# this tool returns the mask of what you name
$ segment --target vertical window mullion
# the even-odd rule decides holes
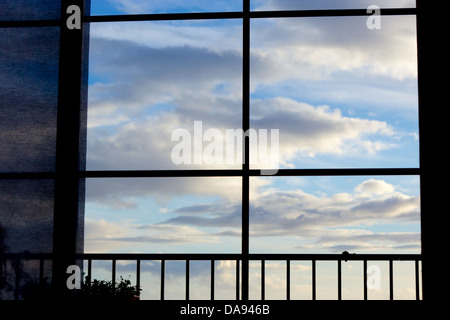
[[[248,257],[249,253],[249,163],[250,159],[249,154],[249,137],[244,134],[243,138],[244,146],[242,172],[242,252],[243,256],[242,263],[242,300],[248,300],[249,270],[249,261]],[[243,67],[242,74],[242,128],[245,133],[250,128],[250,0],[243,0],[243,58],[242,65]]]

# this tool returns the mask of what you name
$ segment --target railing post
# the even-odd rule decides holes
[[[338,300],[342,300],[342,266],[342,260],[339,259],[337,262],[338,266]]]
[[[367,260],[363,260],[363,288],[364,300],[366,300],[368,299],[367,282]]]
[[[419,280],[420,282],[419,273],[419,261],[417,260],[415,260],[415,288],[416,300],[420,300],[420,293]]]
[[[389,261],[389,299],[392,300],[394,299],[393,294],[394,289],[393,286],[393,261],[391,258]]]
[[[210,291],[211,300],[214,300],[215,297],[214,296],[215,277],[215,260],[211,260],[211,269],[210,273],[211,275],[211,279],[210,286],[211,284]]]
[[[142,260],[138,259],[136,261],[136,288],[138,291],[139,293],[140,285],[140,267],[141,261]]]
[[[160,299],[163,300],[164,300],[164,296],[165,276],[165,260],[161,260],[161,280],[160,295]]]
[[[265,300],[265,260],[261,260],[261,300]]]
[[[240,300],[240,260],[236,260],[236,300]]]
[[[290,261],[289,258],[286,262],[286,300],[290,301]]]
[[[312,261],[312,300],[316,300],[316,261],[314,258]]]
[[[190,265],[190,260],[186,260],[186,264],[185,281],[185,294],[186,300],[189,300],[189,287],[190,283],[189,283]]]

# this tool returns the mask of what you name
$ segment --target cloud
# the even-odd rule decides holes
[[[290,243],[301,243],[297,246],[293,245],[293,249],[314,250],[339,250],[346,246],[350,249],[370,250],[413,249],[420,249],[420,233],[407,231],[404,226],[418,225],[420,214],[420,198],[416,196],[410,196],[399,192],[395,186],[382,180],[369,179],[356,186],[353,193],[316,196],[300,189],[292,190],[278,190],[274,188],[267,188],[259,190],[259,195],[251,207],[251,236],[257,238],[266,238],[266,240],[254,240],[262,245],[268,241],[275,241],[286,237],[290,238]],[[380,231],[385,226],[394,226],[396,231],[392,232]]]
[[[217,0],[212,2],[208,0],[198,0],[194,2],[187,2],[183,0],[165,0],[164,2],[160,2],[136,0],[107,0],[111,5],[117,9],[127,14],[159,13],[172,12],[192,12],[237,11],[242,10],[242,0]]]
[[[93,205],[99,205],[115,209],[137,208],[142,199],[151,199],[161,206],[166,206],[170,201],[183,198],[187,196],[202,197],[210,201],[214,200],[225,203],[227,208],[231,208],[241,201],[242,194],[241,185],[241,179],[236,177],[207,177],[171,178],[109,178],[103,179],[99,178],[91,179],[87,179],[86,186],[86,203]],[[192,207],[186,208],[179,207],[178,210],[192,210]],[[205,203],[204,206],[212,206],[212,204]]]
[[[290,166],[290,161],[299,156],[313,157],[317,154],[322,153],[340,155],[344,154],[348,155],[362,153],[373,155],[379,151],[390,148],[393,144],[392,139],[385,140],[399,134],[384,121],[370,120],[343,116],[339,109],[332,110],[327,106],[314,106],[284,98],[274,98],[270,99],[257,100],[252,103],[254,114],[252,126],[256,128],[280,128],[280,143],[281,163]]]
[[[372,179],[368,179],[370,180],[367,180],[355,187],[355,191],[361,194],[375,194],[379,195],[384,194],[391,194],[394,192],[395,188],[394,186],[382,180]]]
[[[239,27],[233,24],[161,24],[147,23],[101,24],[93,28],[90,57],[92,77],[89,96],[88,169],[171,169],[182,168],[171,163],[170,153],[174,145],[169,139],[176,128],[192,128],[193,121],[202,120],[205,128],[217,128],[223,132],[227,128],[235,129],[241,127],[241,47]],[[357,29],[352,19],[341,24],[330,21],[303,19],[299,23],[282,20],[257,22],[256,34],[252,36],[252,88],[276,85],[273,98],[253,98],[252,103],[252,125],[259,128],[280,128],[282,163],[289,168],[294,157],[310,157],[318,155],[363,155],[372,156],[399,146],[408,133],[399,132],[385,121],[377,121],[355,116],[343,116],[341,109],[301,102],[300,98],[288,99],[276,94],[278,84],[288,81],[294,84],[300,80],[300,92],[307,80],[309,88],[325,79],[336,84],[348,83],[347,75],[341,78],[343,71],[362,80],[358,85],[360,89],[329,87],[330,99],[344,103],[350,101],[357,95],[366,102],[377,103],[381,97],[402,105],[411,105],[410,95],[389,85],[371,84],[373,74],[395,79],[415,78],[415,70],[401,67],[402,62],[407,67],[415,66],[415,56],[411,50],[415,38],[408,25],[402,29],[402,22],[386,22],[401,31],[399,35],[407,44],[401,44],[389,34],[365,38],[365,33],[348,35],[349,31]],[[165,36],[157,36],[157,31],[163,32]],[[210,165],[210,168],[227,167]],[[310,94],[317,94],[317,87]]]
[[[187,225],[193,225],[197,227],[213,227],[222,229],[235,228],[240,228],[242,220],[241,205],[233,205],[216,203],[213,205],[208,205],[208,216],[206,217],[197,215],[196,212],[188,214],[192,207],[187,207],[181,208],[176,211],[178,213],[183,213],[183,214],[167,220],[163,222],[164,224]],[[220,235],[224,235],[224,231],[220,231]],[[215,209],[209,208],[214,206]]]
[[[290,0],[255,0],[255,10],[290,10],[295,9],[299,10],[314,9],[343,9],[366,8],[374,2],[370,0],[341,0],[337,1],[333,0],[317,0],[313,1],[305,0],[298,0],[294,1]],[[415,7],[415,0],[379,0],[376,4],[382,8],[393,7],[404,8]]]
[[[272,82],[284,79],[298,79],[311,81],[337,79],[345,74],[358,78],[380,76],[394,79],[398,81],[417,76],[415,24],[415,20],[411,17],[405,16],[397,17],[383,17],[383,27],[377,34],[365,27],[367,17],[278,19],[269,22],[262,20],[255,21],[252,36],[252,73],[256,81]]]
[[[382,32],[369,32],[365,26],[365,17],[340,19],[265,19],[252,21],[251,80],[252,87],[251,124],[253,128],[280,129],[281,165],[293,168],[306,159],[329,157],[334,160],[379,158],[382,152],[398,148],[409,133],[396,128],[389,117],[374,119],[359,111],[366,107],[375,113],[383,109],[414,105],[414,89],[408,89],[416,79],[415,28],[410,17],[383,17]],[[171,133],[178,128],[193,129],[193,121],[203,120],[203,129],[214,128],[221,130],[240,128],[242,121],[242,78],[241,23],[199,22],[155,22],[112,24],[108,23],[92,26],[90,61],[91,75],[89,93],[88,169],[199,169],[207,166],[177,166],[169,159],[175,142],[170,141]],[[369,180],[357,186],[352,192],[318,196],[299,189],[279,190],[263,180],[255,180],[251,190],[252,235],[256,237],[275,237],[304,235],[304,239],[318,239],[333,228],[349,228],[356,232],[361,225],[374,226],[386,221],[405,223],[417,221],[419,198],[400,192],[398,188],[381,180]],[[160,234],[155,225],[173,232],[181,231],[170,227],[188,227],[215,237],[235,237],[241,234],[234,229],[240,224],[241,179],[215,178],[153,178],[149,179],[87,179],[87,204],[103,205],[115,210],[137,209],[144,199],[150,199],[165,210],[160,222],[146,225],[152,233]],[[177,242],[178,238],[171,236],[167,238],[131,232],[117,237],[115,241],[140,243],[161,241]],[[169,206],[175,199],[197,197],[209,198],[206,202],[181,204],[175,208]],[[315,95],[335,102],[329,104],[306,102]],[[184,241],[195,243],[195,233],[188,233]],[[286,84],[290,84],[289,90],[281,91]],[[330,248],[340,243],[327,243]],[[367,243],[376,241],[365,237]],[[233,228],[217,229],[225,225]],[[225,167],[212,165],[207,168]]]
[[[380,179],[368,179],[355,186],[353,192],[315,195],[300,189],[281,190],[264,179],[257,178],[254,180],[265,180],[252,189],[250,208],[250,234],[255,251],[261,246],[270,251],[271,246],[276,244],[277,250],[298,252],[311,251],[337,252],[343,248],[360,252],[375,251],[384,252],[392,250],[415,251],[420,250],[420,234],[415,231],[419,225],[420,209],[420,197],[401,193],[398,187]],[[156,220],[151,223],[121,220],[125,223],[108,225],[106,221],[87,220],[86,243],[115,243],[112,247],[119,245],[125,247],[129,244],[157,244],[160,249],[183,245],[207,243],[220,246],[228,241],[223,240],[228,237],[239,239],[241,235],[241,205],[224,198],[217,198],[204,203],[182,205],[155,216]]]
[[[180,226],[168,224],[136,225],[136,222],[127,221],[122,219],[117,222],[107,221],[103,219],[87,218],[85,223],[86,227],[85,240],[85,252],[106,252],[117,251],[126,252],[131,251],[135,252],[142,251],[150,251],[153,246],[153,252],[157,252],[164,251],[167,246],[172,247],[169,251],[173,251],[176,245],[207,243],[218,243],[218,238],[197,228],[186,225]]]

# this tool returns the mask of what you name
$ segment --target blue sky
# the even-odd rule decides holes
[[[251,126],[257,129],[280,129],[280,168],[418,167],[417,77],[414,16],[383,17],[381,30],[367,30],[364,17],[285,19],[261,19],[251,21]],[[242,111],[241,88],[242,22],[234,20],[158,22],[99,23],[91,25],[89,92],[88,169],[159,169],[238,168],[240,164],[192,165],[177,166],[169,159],[174,142],[170,140],[171,132],[179,127],[192,130],[194,121],[203,121],[203,128],[234,129],[240,127]],[[417,177],[392,177],[251,178],[251,211],[254,251],[262,250],[267,242],[276,239],[282,247],[273,244],[273,251],[338,251],[346,246],[369,252],[400,251],[419,252],[419,183]],[[154,179],[91,179],[87,180],[86,249],[94,251],[240,252],[240,178],[160,178]],[[308,197],[315,204],[306,211],[321,216],[313,234],[300,225],[287,235],[256,236],[274,219],[283,223],[282,212],[291,212],[287,219],[301,219],[303,207],[301,197]],[[133,13],[193,10],[187,7],[182,10],[178,1],[165,2],[166,8],[153,6],[153,2],[120,1],[98,2],[93,1],[93,14]],[[348,214],[365,205],[370,207],[366,221],[359,216],[353,221],[335,220],[322,211],[325,203],[341,214]],[[321,243],[322,233],[330,230],[342,236]],[[272,8],[276,3],[259,1],[258,8]],[[287,197],[294,199],[288,209],[282,200]],[[360,189],[371,184],[372,190],[363,194]],[[355,239],[371,239],[357,247]],[[207,10],[206,3],[199,1],[199,11]],[[385,212],[389,202],[396,214]],[[277,2],[283,9],[292,2]],[[105,230],[117,230],[115,238]],[[354,239],[341,235],[355,233]],[[269,210],[270,203],[281,203]]]
[[[419,167],[415,18],[383,16],[380,30],[366,29],[366,17],[283,19],[261,19],[251,21],[251,127],[258,129],[279,129],[280,168]],[[192,130],[194,121],[203,121],[203,128],[235,129],[240,127],[242,112],[242,23],[238,20],[207,21],[91,23],[87,168],[97,170],[235,168],[241,165],[174,165],[170,157],[174,142],[169,139],[176,128]],[[345,250],[361,253],[420,253],[420,185],[418,176],[338,177],[253,177],[250,181],[250,252],[290,252],[339,253]],[[217,178],[87,179],[85,251],[90,252],[240,252],[241,179]],[[92,15],[109,14],[241,10],[241,1],[199,1],[188,9],[183,1],[145,2],[126,0],[92,1]],[[367,1],[315,1],[316,7],[310,7],[311,1],[252,1],[254,10],[331,8],[368,7]],[[414,6],[414,1],[398,1],[378,5],[405,7]]]

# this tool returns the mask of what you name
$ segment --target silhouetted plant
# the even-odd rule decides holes
[[[120,276],[120,280],[113,285],[112,281],[100,280],[95,279],[91,282],[88,276],[86,276],[84,285],[82,291],[81,295],[84,297],[98,298],[102,299],[115,298],[131,300],[135,300],[139,299],[141,289],[136,286],[132,286],[131,281]]]
[[[52,288],[50,284],[47,280],[47,278],[37,281],[33,279],[28,279],[21,289],[21,295],[24,300],[44,300],[52,298]]]

